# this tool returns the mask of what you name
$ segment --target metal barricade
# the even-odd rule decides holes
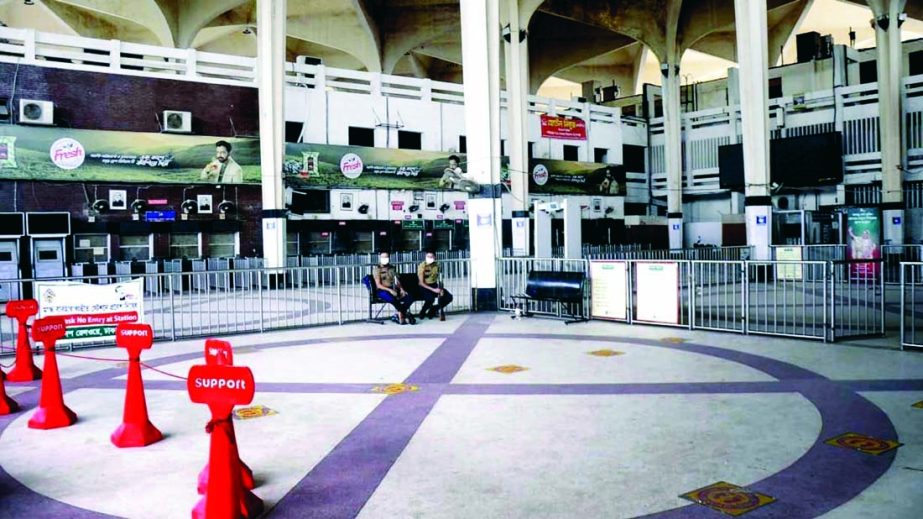
[[[923,262],[903,262],[900,269],[900,309],[901,315],[900,323],[901,349],[914,349],[923,348]]]
[[[830,293],[828,282],[828,263],[819,261],[763,262],[746,262],[745,319],[747,333],[827,340],[828,306],[826,302]]]
[[[923,245],[882,245],[881,250],[881,255],[883,262],[883,275],[885,284],[896,284],[900,283],[900,277],[903,263],[910,263],[923,262]]]
[[[691,280],[692,286],[690,291],[692,314],[692,327],[698,329],[728,331],[745,333],[745,306],[746,302],[745,291],[746,281],[745,277],[746,269],[743,262],[735,261],[696,261],[691,263]]]
[[[849,337],[859,337],[878,336],[884,334],[885,321],[884,306],[884,291],[881,261],[847,261],[831,263],[832,273],[831,292],[829,297],[832,319],[833,340]]]
[[[535,270],[573,272],[582,272],[589,277],[589,261],[584,259],[536,258],[498,258],[496,266],[497,282],[497,301],[498,309],[512,311],[518,308],[533,314],[550,315],[560,317],[560,306],[551,301],[514,300],[512,296],[519,296],[526,293],[526,286],[529,272]],[[590,309],[589,290],[585,288],[582,309],[583,317],[588,318]]]

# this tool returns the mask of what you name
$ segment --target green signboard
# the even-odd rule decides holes
[[[455,229],[455,225],[453,221],[441,220],[436,220],[434,223],[434,229],[438,230],[442,230],[446,229],[453,230]]]
[[[406,220],[402,221],[402,225],[401,226],[402,230],[420,230],[420,231],[424,230],[424,221],[419,219],[415,220]]]

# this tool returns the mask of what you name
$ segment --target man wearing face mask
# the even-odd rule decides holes
[[[444,309],[453,299],[452,295],[442,287],[440,275],[440,268],[436,258],[435,252],[430,250],[426,252],[425,260],[418,265],[417,272],[419,283],[420,291],[424,304],[420,312],[421,318],[434,318],[439,315],[441,320],[445,321]]]
[[[397,311],[400,324],[415,324],[415,318],[409,310],[414,301],[411,295],[409,294],[401,287],[396,269],[390,263],[390,256],[388,252],[381,252],[379,258],[379,264],[373,268],[373,276],[377,289],[377,296],[381,299],[391,304]]]

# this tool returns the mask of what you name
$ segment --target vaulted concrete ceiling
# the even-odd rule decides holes
[[[529,21],[531,91],[536,91],[545,80],[553,76],[574,81],[596,80],[618,82],[625,93],[634,90],[645,47],[662,61],[679,62],[688,48],[728,60],[735,60],[734,0],[519,0],[520,17]],[[459,0],[288,0],[287,59],[300,55],[315,56],[331,66],[454,81],[461,79],[461,36]],[[0,19],[8,25],[61,33],[248,56],[256,55],[256,0],[35,0],[32,6],[18,0],[0,0]],[[787,41],[814,0],[768,0],[769,63],[775,63],[782,45]],[[923,1],[907,1],[906,10],[911,17],[923,17]],[[864,0],[847,0],[864,5]],[[901,0],[867,0],[873,2]]]

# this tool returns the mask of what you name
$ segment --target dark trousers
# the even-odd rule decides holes
[[[428,311],[437,312],[443,309],[452,302],[453,298],[451,293],[444,289],[442,294],[437,296],[437,294],[423,287],[420,286],[421,298],[424,302],[420,312],[420,316],[426,316]],[[434,302],[436,303],[434,307]]]
[[[396,297],[386,290],[380,289],[377,292],[377,296],[382,300],[392,305],[398,312],[406,315],[409,314],[409,309],[414,301],[413,297],[409,294],[405,293],[403,297],[399,298]]]

